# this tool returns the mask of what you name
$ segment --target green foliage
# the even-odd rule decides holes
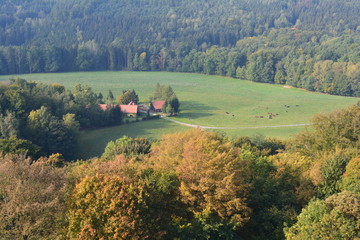
[[[359,195],[360,193],[360,157],[358,156],[350,160],[351,161],[347,164],[345,173],[344,173],[341,185],[341,189],[343,190],[350,191]]]
[[[64,114],[62,119],[64,123],[64,124],[75,136],[79,134],[79,130],[80,126],[79,122],[76,119],[76,118],[75,114],[71,113],[67,113],[65,116]]]
[[[199,240],[214,239],[225,239],[227,240],[238,239],[241,237],[233,230],[234,226],[230,223],[220,219],[215,215],[210,212],[203,212],[201,213],[195,214],[193,221],[189,223],[185,223],[179,226],[179,239],[195,239]]]
[[[251,81],[259,82],[272,83],[274,82],[275,72],[275,63],[273,54],[270,52],[261,50],[256,52],[249,56],[247,68],[246,78]]]
[[[360,96],[359,73],[359,19],[358,14],[360,6],[356,0],[305,1],[282,0],[266,1],[262,0],[250,1],[246,0],[230,1],[200,0],[196,2],[185,0],[176,3],[171,0],[163,0],[159,2],[130,1],[126,0],[122,5],[114,0],[102,2],[96,0],[84,1],[77,0],[70,4],[65,1],[50,2],[29,0],[24,2],[5,1],[0,9],[0,74],[11,74],[45,72],[109,70],[156,71],[180,71],[222,75],[262,82],[284,84],[337,95]]]
[[[97,97],[95,93],[92,91],[91,86],[78,84],[74,86],[73,90],[73,94],[75,103],[79,105],[80,107],[84,107],[87,105],[88,105],[92,106],[97,104]]]
[[[282,166],[275,166],[270,160],[249,151],[243,150],[243,154],[246,155],[250,163],[251,177],[249,178],[250,190],[248,199],[249,206],[252,210],[252,214],[249,223],[246,225],[244,234],[250,239],[283,239],[284,235],[282,230],[285,223],[292,224],[294,219],[301,207],[296,198],[295,190],[299,185],[299,181],[298,176],[294,176],[290,171]]]
[[[133,104],[138,104],[139,100],[139,98],[135,91],[136,90],[129,91],[131,90],[124,90],[122,94],[117,97],[117,102],[118,104],[127,105],[131,102],[135,103]]]
[[[348,192],[343,192],[338,194],[337,194],[330,197],[325,200],[316,200],[311,202],[302,212],[298,217],[297,223],[290,228],[285,230],[286,239],[355,239],[359,237],[359,204],[360,198]]]
[[[164,113],[173,114],[178,113],[179,111],[180,103],[176,95],[170,85],[161,85],[157,83],[154,94],[152,98],[154,100],[163,100],[166,102],[165,103],[162,110]]]
[[[0,138],[8,138],[12,136],[17,136],[19,131],[19,121],[12,112],[7,112],[5,116],[4,116],[0,114]]]
[[[30,141],[29,140],[19,139],[15,137],[17,136],[11,136],[10,138],[4,139],[0,139],[0,152],[2,155],[11,154],[17,154],[26,156],[30,157],[35,160],[39,157],[41,148]]]
[[[101,158],[109,160],[113,159],[118,155],[122,154],[126,156],[137,156],[143,154],[148,154],[150,151],[151,146],[151,142],[148,139],[144,138],[130,138],[126,136],[120,138],[115,141],[110,141],[106,146],[103,154]]]
[[[312,126],[313,132],[307,132],[298,136],[294,141],[293,147],[295,147],[299,152],[303,152],[304,154],[313,155],[320,151],[333,151],[337,147],[345,148],[350,147],[355,147],[359,146],[360,126],[360,107],[355,105],[344,109],[337,110],[329,114],[320,114],[314,117]]]
[[[348,154],[340,153],[333,156],[325,162],[321,169],[321,175],[323,179],[322,183],[319,187],[318,191],[321,197],[329,197],[329,196],[339,192],[340,191],[340,187],[341,179],[345,171],[346,167],[348,163],[352,157],[351,154]]]
[[[107,100],[107,104],[113,104],[115,99],[113,94],[111,90],[109,90],[106,100]]]
[[[32,141],[34,143],[42,147],[42,151],[46,154],[57,153],[61,153],[66,156],[71,156],[75,150],[76,144],[76,138],[71,132],[77,127],[72,125],[67,125],[62,121],[58,119],[52,115],[48,108],[42,106],[39,110],[33,111],[29,113],[27,125],[28,131],[28,136]],[[70,123],[68,120],[68,124]]]

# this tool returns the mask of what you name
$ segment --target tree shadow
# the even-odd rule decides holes
[[[103,153],[106,146],[110,141],[115,141],[120,138],[124,136],[133,137],[131,138],[139,137],[143,137],[151,139],[156,139],[165,134],[172,132],[166,130],[170,125],[178,128],[178,124],[174,123],[161,119],[151,119],[149,120],[144,120],[137,122],[128,123],[124,123],[120,125],[100,128],[91,130],[82,131],[79,140],[79,145],[77,149],[74,158],[71,160],[83,159],[83,160],[92,158],[93,157],[100,157]],[[154,138],[154,132],[156,136]]]
[[[180,110],[180,114],[181,118],[197,119],[198,118],[210,116],[215,115],[211,113],[211,111],[220,109],[218,108],[213,106],[205,105],[205,104],[193,101],[181,101]]]

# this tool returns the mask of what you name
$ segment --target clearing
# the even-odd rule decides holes
[[[179,116],[170,119],[191,125],[212,127],[214,131],[224,133],[230,136],[251,135],[258,133],[271,137],[285,138],[297,133],[306,128],[305,124],[310,123],[313,115],[322,112],[328,112],[357,103],[360,98],[343,97],[305,91],[303,89],[285,88],[281,85],[274,85],[251,82],[227,77],[202,75],[198,74],[162,72],[131,72],[122,71],[118,72],[81,72],[0,76],[0,81],[5,81],[9,79],[18,77],[45,83],[59,83],[71,89],[76,84],[86,84],[92,87],[95,92],[102,92],[105,98],[110,88],[115,96],[120,95],[123,90],[134,89],[140,97],[140,101],[146,102],[153,93],[156,83],[172,86],[181,103]],[[164,120],[152,120],[110,128],[88,131],[81,134],[80,149],[96,148],[96,156],[108,141],[116,139],[124,135],[143,137],[157,137],[164,133],[179,131],[188,128],[177,123]]]

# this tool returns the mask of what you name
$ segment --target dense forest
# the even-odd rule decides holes
[[[235,1],[220,0],[126,0],[118,1],[80,0],[72,1],[68,0],[16,1],[5,0],[0,7],[0,74],[76,71],[111,70],[160,71],[173,71],[225,75],[258,82],[285,84],[314,91],[347,96],[360,96],[360,15],[360,2],[356,0],[242,0]]]
[[[359,239],[360,224],[360,157],[360,106],[353,106],[327,114],[321,114],[314,118],[312,128],[286,141],[264,138],[260,136],[236,138],[232,139],[198,129],[163,136],[160,140],[152,141],[142,138],[123,137],[108,144],[102,156],[85,161],[65,162],[60,154],[34,159],[27,158],[22,155],[7,155],[0,157],[0,239],[185,239],[294,239]]]

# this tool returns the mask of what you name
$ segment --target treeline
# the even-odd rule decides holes
[[[360,52],[359,19],[360,3],[354,0],[307,1],[303,0],[255,0],[228,1],[202,0],[196,1],[184,0],[180,1],[166,0],[109,1],[103,2],[95,0],[79,1],[30,1],[5,1],[0,8],[0,74],[109,70],[154,71],[167,71],[190,72],[223,75],[260,82],[284,84],[331,94],[350,96],[360,96],[359,75]]]
[[[1,157],[0,164],[0,187],[0,237],[6,239],[194,239],[354,239],[359,238],[359,206],[360,150],[359,105],[315,117],[311,131],[307,131],[286,142],[259,136],[230,139],[217,134],[196,129],[186,132],[167,135],[155,142],[145,139],[124,137],[108,144],[102,156],[96,159],[65,164],[58,155],[47,158],[41,158],[32,162],[16,155]]]
[[[103,102],[102,95],[94,93],[89,86],[83,85],[76,85],[72,91],[59,84],[53,84],[49,85],[31,82],[21,79],[14,79],[7,85],[0,85],[0,152],[4,154],[11,153],[25,154],[34,158],[44,155],[50,155],[54,153],[61,153],[67,158],[72,157],[76,150],[78,132],[80,128],[93,128],[121,124],[122,116],[120,109],[110,109],[106,111],[101,110],[98,104]]]
[[[282,29],[280,30],[273,30],[262,36],[239,40],[235,47],[224,47],[212,46],[202,50],[197,50],[184,47],[180,47],[174,50],[163,48],[136,49],[130,46],[123,46],[119,42],[104,46],[99,45],[93,40],[71,48],[57,47],[48,47],[44,49],[40,47],[0,47],[0,74],[52,72],[105,70],[159,71],[193,72],[198,73],[222,75],[258,82],[285,84],[313,91],[346,96],[360,96],[360,37],[352,34],[339,37],[331,37],[318,32],[300,31],[296,29]]]

